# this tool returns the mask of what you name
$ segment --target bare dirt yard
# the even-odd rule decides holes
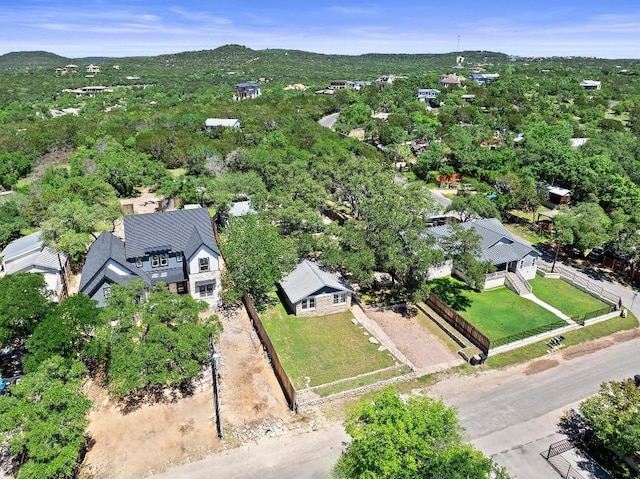
[[[86,384],[86,392],[94,402],[87,434],[91,437],[90,446],[78,477],[85,479],[129,479],[145,477],[164,471],[171,466],[200,459],[211,453],[240,445],[267,435],[280,435],[309,419],[290,413],[282,392],[243,308],[221,316],[224,330],[215,347],[221,355],[220,380],[220,400],[224,439],[218,439],[216,431],[210,368],[206,369],[197,381],[194,394],[188,397],[176,398],[168,397],[163,403],[145,404],[127,414],[109,397],[104,389],[95,383]]]
[[[397,347],[416,368],[418,372],[427,370],[437,365],[458,360],[460,357],[449,349],[439,338],[428,330],[417,317],[408,318],[389,309],[383,309],[368,307],[365,311],[366,315],[378,324]]]

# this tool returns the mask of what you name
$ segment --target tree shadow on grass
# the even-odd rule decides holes
[[[431,291],[446,303],[450,307],[457,311],[463,311],[471,305],[471,300],[463,293],[467,291],[473,291],[473,289],[467,285],[458,281],[454,281],[449,278],[440,278],[432,281],[430,285]]]

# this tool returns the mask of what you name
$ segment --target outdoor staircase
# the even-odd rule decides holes
[[[506,285],[515,292],[519,295],[522,296],[532,293],[532,288],[530,284],[522,276],[519,272],[514,273],[508,272],[506,276]]]

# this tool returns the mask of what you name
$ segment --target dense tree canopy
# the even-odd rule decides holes
[[[10,448],[12,466],[19,467],[18,479],[58,479],[75,477],[78,461],[81,453],[86,446],[84,431],[88,423],[87,413],[92,403],[81,393],[81,382],[87,371],[82,363],[54,356],[41,363],[36,370],[28,374],[17,384],[11,386],[11,394],[0,395],[0,438],[7,440]]]
[[[38,324],[44,317],[51,305],[50,294],[46,287],[46,283],[42,274],[32,273],[18,273],[5,276],[0,278],[0,348],[12,345],[14,341],[27,338]]]
[[[233,220],[231,224],[223,230],[224,240],[221,246],[227,269],[224,278],[224,295],[227,301],[238,302],[241,298],[245,290],[251,295],[257,307],[261,307],[268,303],[268,294],[274,291],[275,285],[295,265],[296,255],[292,244],[280,236],[276,228],[257,215],[250,214]]]
[[[419,479],[427,477],[437,479],[480,479],[494,477],[508,478],[504,472],[494,467],[491,460],[468,444],[463,443],[463,430],[459,423],[454,410],[428,397],[403,400],[389,389],[375,395],[370,401],[362,403],[349,414],[346,423],[346,429],[352,439],[334,469],[334,477],[354,479],[358,478]]]
[[[167,387],[177,388],[189,385],[191,380],[199,374],[202,366],[209,358],[209,334],[217,338],[222,326],[216,315],[201,318],[201,313],[207,309],[206,303],[194,299],[189,295],[171,294],[163,283],[159,283],[147,293],[142,282],[132,282],[125,286],[113,285],[107,305],[102,312],[105,323],[96,333],[92,344],[87,346],[87,355],[94,355],[93,359],[105,361],[108,375],[108,388],[115,395],[122,398],[132,395],[141,395]],[[147,296],[145,300],[138,299]]]

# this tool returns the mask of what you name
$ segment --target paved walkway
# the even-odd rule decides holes
[[[527,299],[539,305],[545,309],[551,312],[555,315],[564,320],[572,324],[575,323],[569,319],[571,318],[552,306],[536,297],[533,293],[529,293],[520,297]]]

